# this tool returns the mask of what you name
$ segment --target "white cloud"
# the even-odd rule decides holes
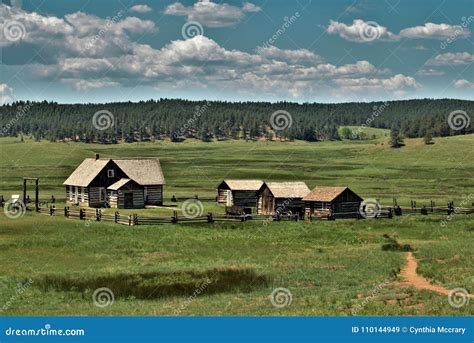
[[[3,105],[11,102],[14,100],[13,97],[13,90],[6,84],[0,84],[0,105]]]
[[[366,22],[360,19],[355,19],[351,25],[346,25],[346,24],[331,20],[326,32],[330,34],[336,34],[346,40],[359,43],[366,43],[377,40],[388,41],[398,40],[399,38],[385,27],[373,22]]]
[[[421,39],[419,38],[444,40],[450,37],[464,38],[469,37],[471,31],[459,25],[442,24],[426,23],[422,26],[419,26],[407,28],[400,31],[399,36],[406,38],[413,39]]]
[[[343,23],[331,20],[326,32],[330,34],[336,34],[346,40],[359,43],[365,43],[375,41],[397,41],[402,38],[409,39],[435,39],[442,40],[450,38],[466,38],[470,36],[470,30],[459,25],[426,23],[421,26],[411,27],[403,29],[397,34],[392,33],[385,27],[374,22],[355,19],[351,25],[347,25]],[[423,49],[423,47],[418,46],[418,49]]]
[[[188,21],[195,21],[200,23],[201,25],[209,27],[225,27],[234,25],[242,20],[245,15],[245,12],[256,12],[260,11],[260,8],[251,3],[245,2],[242,8],[224,3],[215,3],[209,0],[202,0],[197,2],[192,6],[185,6],[179,2],[169,5],[165,10],[165,15],[186,16]]]
[[[257,12],[261,11],[261,9],[260,7],[248,2],[245,2],[243,5],[242,10],[245,12]]]
[[[428,65],[436,65],[440,66],[447,65],[465,65],[474,62],[474,55],[467,52],[461,52],[457,53],[446,53],[438,55],[427,62]]]
[[[256,51],[258,55],[271,59],[282,60],[287,61],[293,63],[301,63],[305,62],[318,63],[322,63],[322,58],[318,55],[306,49],[290,50],[286,50],[280,49],[274,46],[269,46],[267,47],[259,47]]]
[[[143,14],[144,13],[148,13],[152,11],[152,8],[150,7],[151,6],[138,4],[133,6],[130,9],[130,11]]]
[[[422,69],[418,71],[417,70],[416,75],[423,76],[440,76],[445,74],[445,72],[440,70],[432,69]]]
[[[315,52],[306,49],[288,50],[272,46],[249,52],[225,48],[206,36],[200,35],[184,40],[172,41],[159,49],[134,41],[134,35],[157,31],[152,22],[133,17],[127,17],[123,12],[114,20],[108,20],[81,12],[72,13],[62,18],[48,17],[35,13],[28,13],[18,9],[14,14],[0,6],[0,11],[23,22],[31,35],[16,44],[26,43],[39,46],[50,44],[47,49],[51,56],[49,64],[38,61],[25,66],[25,73],[31,77],[46,81],[59,81],[80,91],[110,87],[125,87],[139,84],[161,89],[179,89],[183,92],[200,89],[235,92],[253,95],[258,94],[276,96],[318,96],[331,92],[342,94],[347,91],[355,93],[369,89],[374,91],[388,89],[394,93],[417,87],[416,80],[402,75],[391,76],[390,70],[380,70],[370,63],[364,60],[349,64],[337,65],[326,62]],[[173,4],[176,11],[185,6]],[[203,6],[216,6],[207,3]],[[235,7],[242,13],[243,9]]]
[[[470,81],[463,79],[458,79],[460,80],[456,80],[453,85],[454,85],[455,88],[460,89],[474,89],[474,83]]]

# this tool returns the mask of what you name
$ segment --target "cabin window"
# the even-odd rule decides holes
[[[114,171],[113,169],[109,169],[108,168],[107,173],[108,178],[113,178],[115,176]]]

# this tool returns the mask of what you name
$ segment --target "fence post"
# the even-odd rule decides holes
[[[207,216],[207,221],[208,223],[212,223],[214,222],[212,213],[210,211]]]
[[[50,206],[50,216],[53,216],[55,212],[55,206]]]
[[[101,209],[96,209],[96,221],[101,221]]]
[[[171,219],[171,223],[175,224],[178,223],[178,216],[177,211],[173,211],[173,215]]]
[[[133,225],[138,225],[139,221],[138,220],[138,216],[137,214],[133,214]]]
[[[64,212],[65,217],[69,218],[69,208],[70,207],[66,206],[65,205]]]
[[[130,227],[132,224],[132,219],[131,215],[128,216],[128,221]]]
[[[120,216],[119,217],[119,213],[117,210],[114,214],[114,222],[117,223],[118,223]]]
[[[80,219],[83,220],[85,219],[85,210],[81,208],[80,207],[79,213]]]

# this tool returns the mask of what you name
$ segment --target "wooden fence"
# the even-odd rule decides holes
[[[152,225],[186,223],[204,223],[246,221],[261,221],[265,222],[278,221],[296,221],[301,220],[298,214],[294,214],[267,216],[245,214],[237,215],[221,214],[215,215],[210,212],[205,215],[197,216],[182,216],[178,215],[178,211],[174,211],[172,217],[145,216],[136,214],[126,215],[121,215],[118,210],[113,213],[105,213],[103,209],[93,209],[85,208],[71,209],[68,205],[59,211],[54,204],[47,207],[39,207],[38,212],[45,215],[54,216],[62,215],[67,218],[88,221],[97,221],[112,222],[118,224],[133,226],[138,225]],[[382,207],[374,217],[377,219],[383,218],[387,218],[391,219],[395,216],[418,214],[422,215],[437,214],[451,215],[460,214],[474,214],[474,207],[469,208],[455,207],[451,202],[445,207],[437,207],[433,206],[420,208],[414,207]],[[335,220],[341,218],[356,218],[361,219],[365,218],[358,212],[350,213],[330,213],[326,215],[307,215],[306,218],[310,222],[323,219],[330,220]],[[107,212],[112,211],[109,208]]]

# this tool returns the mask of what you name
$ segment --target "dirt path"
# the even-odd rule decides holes
[[[418,274],[417,273],[418,262],[413,255],[412,252],[408,252],[407,257],[407,262],[401,271],[400,276],[405,280],[397,284],[401,286],[412,286],[419,289],[424,289],[428,290],[444,295],[450,295],[451,290],[441,286],[432,284],[429,280]],[[468,298],[473,298],[474,295],[470,294]]]

